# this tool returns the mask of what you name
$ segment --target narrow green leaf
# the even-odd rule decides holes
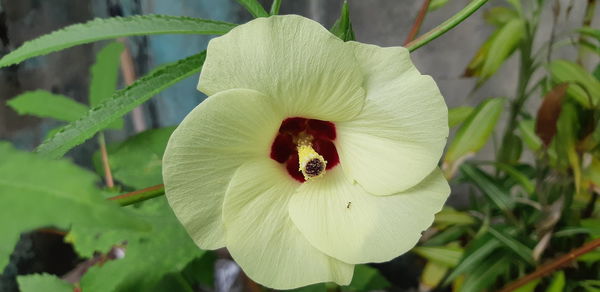
[[[344,41],[348,41],[355,40],[355,37],[349,15],[349,6],[346,0],[345,0],[343,4],[341,9],[340,16],[336,21],[330,30],[332,34],[337,36]]]
[[[114,42],[107,45],[100,50],[96,56],[96,62],[91,68],[91,77],[89,93],[89,98],[90,106],[94,107],[98,105],[103,101],[110,98],[117,89],[118,76],[118,72],[120,64],[120,55],[124,49],[124,45],[119,42]]]
[[[424,246],[438,246],[447,244],[453,241],[457,240],[463,236],[467,230],[466,226],[456,225],[447,228],[444,230],[436,234],[423,243]]]
[[[50,226],[61,229],[75,227],[84,229],[96,226],[112,230],[125,230],[129,232],[133,230],[145,230],[148,226],[138,218],[133,218],[125,211],[112,202],[108,202],[102,198],[100,191],[96,189],[97,176],[92,173],[80,168],[65,160],[51,160],[32,153],[15,150],[9,143],[0,143],[0,201],[0,229],[3,233],[0,237],[0,270],[3,270],[16,243],[21,233],[44,227]]]
[[[8,101],[7,104],[21,115],[27,114],[45,118],[51,118],[62,121],[71,122],[76,120],[84,115],[88,111],[88,107],[68,97],[61,95],[53,94],[47,91],[41,90],[37,90],[24,93]]]
[[[493,75],[510,55],[514,52],[521,40],[525,34],[525,30],[524,21],[519,18],[517,18],[510,21],[501,28],[490,45],[487,57],[484,61],[481,71],[481,78],[487,78]]]
[[[565,276],[563,271],[558,271],[556,272],[555,272],[551,282],[546,291],[547,292],[563,292],[565,287]]]
[[[535,190],[535,184],[523,173],[514,167],[508,164],[502,163],[495,163],[496,167],[501,170],[505,172],[511,177],[519,183],[528,194],[533,194]]]
[[[500,27],[505,25],[509,22],[519,17],[517,12],[510,8],[503,6],[496,6],[484,12],[484,19],[490,24]]]
[[[521,137],[526,145],[532,150],[536,151],[540,149],[542,145],[542,141],[535,133],[535,120],[520,120],[518,124],[518,129]]]
[[[492,235],[510,249],[531,265],[535,265],[535,262],[533,258],[533,253],[532,249],[531,249],[520,242],[516,240],[510,235],[502,232],[492,227],[490,227],[488,231]]]
[[[149,74],[139,79],[132,85],[115,93],[112,98],[107,100],[97,107],[93,108],[82,118],[68,125],[53,137],[49,140],[43,143],[37,148],[37,152],[45,156],[55,158],[61,157],[68,151],[91,137],[97,132],[116,119],[124,115],[139,105],[158,93],[176,83],[200,71],[206,55],[205,51],[203,53],[160,67]]]
[[[430,260],[425,266],[421,275],[420,279],[420,283],[421,287],[427,288],[423,291],[429,291],[438,286],[441,282],[448,271],[448,267],[444,266]]]
[[[345,288],[350,291],[362,291],[381,290],[386,288],[390,286],[390,283],[380,274],[378,270],[367,265],[356,265],[353,278],[351,283]]]
[[[557,83],[571,83],[567,90],[567,95],[575,99],[578,103],[587,108],[600,105],[600,81],[596,79],[593,75],[587,72],[584,68],[577,64],[564,60],[556,60],[549,64],[548,68],[551,74],[553,80]]]
[[[600,29],[595,29],[591,27],[582,27],[578,29],[578,30],[581,34],[593,37],[599,41],[600,41]]]
[[[96,41],[127,36],[162,34],[224,34],[236,25],[230,23],[186,17],[159,15],[145,15],[120,18],[96,19],[83,24],[75,24],[25,43],[17,49],[0,59],[0,68],[19,63],[26,59],[47,54],[67,48]]]
[[[443,285],[446,285],[452,282],[455,278],[464,273],[477,270],[482,268],[481,262],[485,259],[497,249],[501,247],[501,243],[490,235],[486,234],[481,237],[472,241],[465,252],[463,257],[456,267],[451,272],[445,280]]]
[[[449,109],[448,113],[449,127],[453,127],[458,125],[466,120],[470,115],[473,112],[474,108],[469,106],[459,106],[461,107],[457,107]]]
[[[18,276],[17,280],[21,292],[37,292],[41,291],[48,292],[70,292],[74,291],[74,286],[71,284],[61,279],[54,275],[46,274],[30,274],[32,275]]]
[[[441,224],[444,225],[468,225],[473,224],[476,222],[474,218],[466,212],[458,211],[450,207],[446,206],[441,211],[435,214],[435,218],[434,223],[437,225]]]
[[[453,163],[464,156],[477,151],[483,147],[492,133],[503,109],[505,99],[497,98],[487,100],[479,105],[464,123],[458,131],[453,141],[451,142],[445,157],[445,162],[449,163]]]
[[[497,279],[501,274],[506,272],[510,263],[510,258],[504,255],[498,254],[494,254],[486,259],[482,262],[468,274],[461,288],[460,292],[475,292],[486,291]]]
[[[247,11],[251,13],[255,18],[262,17],[268,17],[269,15],[262,5],[256,0],[236,0],[238,3],[245,7]]]
[[[582,174],[580,160],[577,150],[578,136],[580,124],[577,107],[572,103],[568,102],[563,104],[561,112],[557,122],[557,133],[555,137],[555,148],[558,155],[559,166],[564,168],[571,167],[577,190],[580,190]]]
[[[447,4],[449,0],[431,0],[431,1],[428,8],[428,12],[434,11],[442,7]]]
[[[522,286],[513,291],[514,292],[534,292],[536,287],[540,284],[541,279],[538,278],[538,279],[533,280]]]
[[[438,247],[430,246],[417,246],[411,250],[424,258],[437,263],[451,268],[456,266],[460,260],[463,254],[463,249],[458,247],[436,246]]]
[[[273,0],[273,2],[270,9],[270,15],[275,15],[279,14],[279,12],[282,0]]]
[[[463,164],[460,169],[463,175],[468,179],[474,183],[493,204],[501,210],[505,211],[509,211],[514,202],[511,199],[506,191],[502,190],[498,183],[495,182],[491,177],[481,170],[474,166],[470,164]]]

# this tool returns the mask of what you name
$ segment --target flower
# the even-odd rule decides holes
[[[449,186],[437,166],[448,136],[447,107],[432,77],[421,75],[411,62],[407,49],[400,47],[385,48],[354,42],[342,42],[316,22],[299,16],[289,15],[255,19],[210,42],[197,89],[210,96],[189,113],[170,138],[164,157],[163,174],[167,198],[176,215],[198,246],[204,249],[227,247],[232,256],[250,278],[266,286],[279,289],[287,289],[330,280],[343,285],[350,283],[354,264],[387,261],[411,249],[442,207],[449,193]]]

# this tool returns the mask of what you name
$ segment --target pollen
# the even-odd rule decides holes
[[[301,171],[304,177],[307,181],[315,178],[320,177],[324,174],[327,165],[327,161],[318,153],[313,149],[312,144],[312,136],[300,136],[297,142],[297,148],[299,160],[299,171]]]

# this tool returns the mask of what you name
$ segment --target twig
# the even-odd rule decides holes
[[[121,72],[122,72],[125,83],[128,86],[134,83],[136,79],[135,67],[134,66],[133,59],[125,38],[119,38],[118,41],[124,44],[125,48],[120,57],[121,62],[120,63]],[[140,132],[146,129],[145,121],[141,107],[137,107],[131,111],[133,127],[135,132]]]
[[[106,145],[104,134],[104,133],[100,132],[98,138],[102,162],[103,167],[105,176],[105,183],[108,188],[113,188],[114,186],[114,182],[112,174],[110,167]]]
[[[109,198],[107,199],[117,202],[119,205],[124,206],[131,205],[131,204],[147,200],[156,197],[160,196],[165,194],[164,184],[158,185],[139,190],[123,194]]]
[[[600,246],[600,237],[582,246],[547,264],[541,266],[533,272],[505,286],[500,292],[508,292],[513,291],[518,288],[536,279],[544,276],[556,270],[561,268],[575,259],[584,254],[592,251]]]
[[[467,6],[447,20],[433,29],[407,44],[404,46],[411,52],[415,50],[444,34],[459,24],[480,8],[484,4],[489,0],[475,0],[470,2]]]
[[[412,41],[417,35],[420,29],[425,17],[428,10],[430,4],[430,0],[424,0],[423,4],[420,9],[418,14],[412,27],[404,43],[404,45],[406,45]]]

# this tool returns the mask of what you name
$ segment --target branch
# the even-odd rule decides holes
[[[422,7],[421,7],[413,25],[404,43],[405,46],[409,43],[415,38],[419,31],[423,22],[427,12],[430,4],[430,0],[424,0]]]
[[[130,205],[135,203],[144,201],[153,198],[160,196],[165,194],[164,184],[158,185],[139,190],[132,192],[123,194],[109,198],[107,199],[117,202],[119,205],[124,206]]]
[[[533,272],[505,286],[500,292],[508,292],[513,291],[518,288],[536,279],[544,276],[552,272],[557,269],[559,269],[574,260],[578,257],[584,254],[592,251],[600,246],[600,237],[582,246],[547,264],[541,266]]]
[[[476,11],[484,4],[489,0],[474,0],[468,5],[452,17],[433,29],[407,44],[404,46],[411,52],[415,50],[444,34],[456,26],[467,18]]]

